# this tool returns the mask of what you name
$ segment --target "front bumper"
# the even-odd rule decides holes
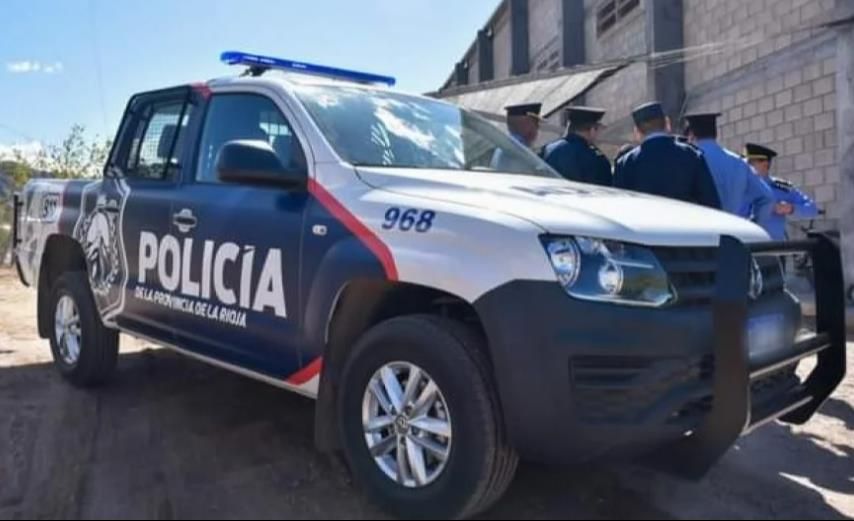
[[[731,237],[723,237],[718,249],[715,295],[711,305],[647,309],[583,302],[569,298],[555,282],[514,281],[491,292],[475,303],[489,339],[505,423],[512,443],[524,458],[549,462],[578,462],[595,458],[637,456],[666,447],[655,463],[682,474],[700,477],[741,435],[777,418],[792,423],[805,423],[842,380],[845,370],[845,324],[842,270],[838,247],[826,237],[816,236],[801,242],[746,245]],[[748,298],[751,256],[787,254],[798,251],[812,253],[816,273],[817,333],[762,355],[750,354],[746,334],[750,318],[781,314],[794,333],[802,323],[799,303],[785,291],[776,292],[753,301]],[[810,376],[801,382],[793,373],[799,362],[816,354],[819,361]]]

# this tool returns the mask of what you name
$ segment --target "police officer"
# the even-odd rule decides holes
[[[773,240],[780,241],[786,239],[786,218],[803,219],[812,219],[818,216],[819,212],[814,202],[806,195],[789,182],[781,179],[772,177],[770,173],[773,160],[778,154],[773,150],[767,147],[747,142],[745,146],[745,155],[759,177],[769,188],[773,194],[772,212],[758,218],[756,222],[767,231]],[[746,207],[743,213],[748,214],[753,209]]]
[[[517,142],[530,149],[533,147],[539,135],[539,128],[541,119],[540,112],[543,104],[537,103],[528,103],[526,104],[513,105],[505,107],[507,118],[507,128],[509,133]],[[495,151],[492,159],[491,166],[496,170],[505,170],[510,166],[506,163],[511,159],[505,159],[501,149]]]
[[[605,186],[611,186],[613,182],[611,163],[595,144],[602,126],[601,120],[606,110],[595,108],[577,106],[566,108],[568,124],[566,136],[547,145],[543,150],[543,158],[560,174],[567,179],[580,182]]]
[[[635,109],[632,115],[635,123],[636,138],[641,144],[618,159],[615,169],[614,184],[617,187],[667,197],[719,209],[721,208],[720,198],[711,175],[700,151],[691,145],[678,142],[670,132],[670,123],[659,102],[650,102]]]
[[[719,193],[723,210],[734,215],[741,215],[745,206],[752,207],[757,220],[765,219],[770,215],[773,205],[773,195],[770,188],[755,175],[750,166],[742,157],[724,148],[717,142],[718,132],[717,123],[718,113],[694,113],[686,116],[687,123],[686,134],[690,142],[701,150]]]
[[[542,104],[538,103],[523,104],[508,106],[505,109],[507,116],[507,127],[509,132],[512,137],[525,146],[529,148],[533,147],[539,135],[539,128],[541,119],[540,115]]]

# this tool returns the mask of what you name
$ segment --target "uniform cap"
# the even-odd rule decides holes
[[[770,161],[777,157],[778,153],[772,149],[758,144],[750,143],[746,143],[744,153],[748,159],[753,159],[766,160]]]
[[[577,126],[592,125],[598,123],[602,119],[606,112],[606,110],[601,108],[580,106],[572,106],[565,109],[567,120],[571,126]]]
[[[686,134],[689,130],[696,134],[706,135],[710,135],[715,133],[717,129],[717,119],[722,115],[719,113],[692,113],[685,116],[687,123]]]
[[[518,104],[505,107],[507,116],[531,116],[539,119],[542,107],[542,103],[530,103],[526,104]]]
[[[657,119],[663,119],[665,115],[663,108],[660,102],[654,101],[652,102],[646,103],[635,108],[632,114],[633,119],[636,125],[640,125],[647,122]]]

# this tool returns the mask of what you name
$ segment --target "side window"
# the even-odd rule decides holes
[[[162,180],[174,177],[180,168],[179,160],[182,156],[185,132],[189,120],[192,106],[181,101],[148,104],[138,109],[125,171],[128,177]]]
[[[274,150],[286,169],[304,169],[306,165],[305,155],[299,142],[290,125],[272,100],[261,95],[249,94],[222,94],[213,96],[210,101],[202,135],[196,178],[198,182],[218,183],[216,172],[216,159],[220,149],[227,143],[234,140],[255,140],[267,142]]]

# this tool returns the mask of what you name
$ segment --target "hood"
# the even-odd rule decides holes
[[[769,237],[763,229],[744,219],[719,211],[674,200],[627,191],[572,182],[558,178],[470,171],[358,167],[359,176],[368,184],[376,188],[424,199],[429,199],[503,212],[536,224],[547,233],[586,236],[657,246],[713,246],[718,244],[721,234],[734,236],[745,242],[768,241]]]

